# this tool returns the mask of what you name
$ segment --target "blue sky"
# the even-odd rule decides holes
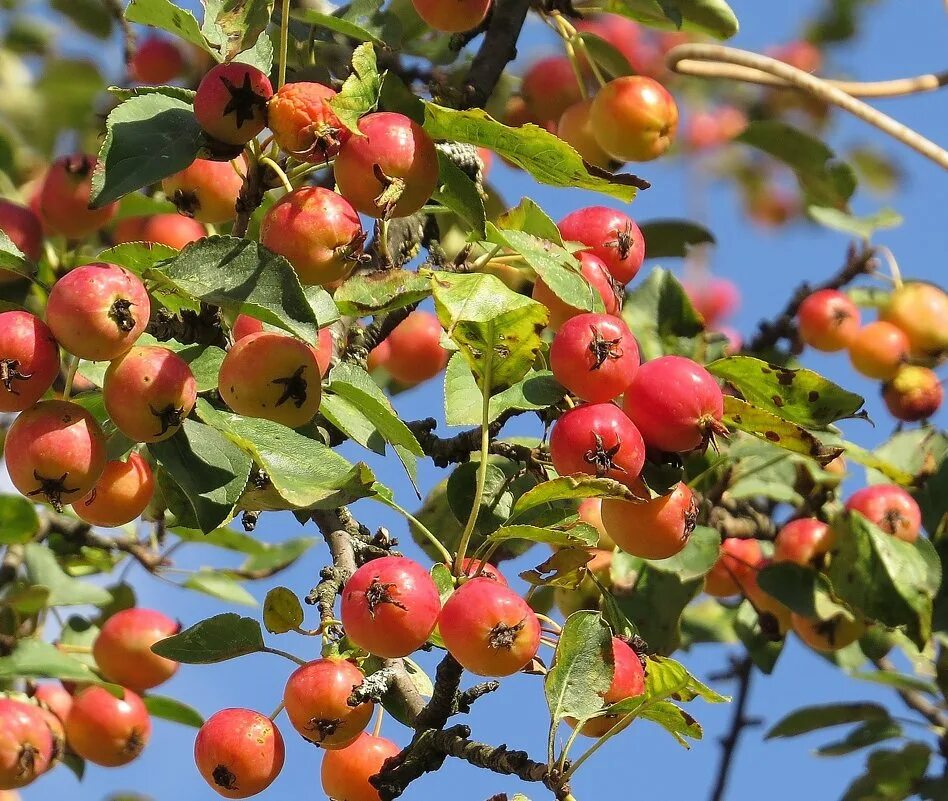
[[[713,270],[739,283],[744,303],[732,322],[749,335],[760,318],[773,314],[800,280],[820,280],[842,264],[846,237],[800,223],[773,234],[748,225],[732,187],[713,185],[705,204],[718,244],[712,255]],[[573,791],[578,800],[624,796],[702,799],[707,795],[719,754],[718,739],[731,715],[728,707],[696,704],[689,709],[705,727],[705,738],[688,753],[657,728],[638,724],[603,748],[577,776]],[[882,201],[861,191],[853,202],[857,212],[869,213],[885,203],[905,215],[905,225],[877,237],[896,254],[905,276],[944,281],[948,231],[944,224],[944,176],[934,165],[858,121],[838,116],[829,140],[832,147],[868,142],[897,157],[907,176],[899,193]],[[830,51],[825,73],[871,80],[911,75],[942,68],[947,26],[944,6],[935,0],[880,0],[865,16],[865,30],[857,43]],[[191,762],[193,730],[157,721],[152,741],[143,756],[126,768],[107,770],[91,766],[81,786],[62,768],[22,793],[26,801],[67,798],[93,801],[119,789],[144,791],[158,800],[194,801],[218,797],[201,780]],[[864,754],[833,760],[814,757],[810,751],[833,735],[763,743],[761,728],[746,733],[728,797],[732,800],[757,798],[764,791],[770,800],[839,797],[864,760]],[[891,701],[898,710],[899,700],[876,686],[844,678],[826,662],[791,641],[772,677],[756,677],[748,712],[771,723],[798,706],[849,699]],[[266,713],[277,707],[292,664],[276,656],[258,655],[222,665],[185,667],[161,691],[189,702],[207,716],[225,706],[249,706]],[[543,755],[547,715],[539,679],[522,675],[505,681],[501,691],[478,702],[468,720],[476,738]],[[523,792],[534,800],[548,796],[542,789],[448,760],[444,769],[413,784],[405,797],[419,801],[448,797],[479,801],[499,792]],[[731,0],[743,28],[731,44],[756,51],[792,39],[819,2],[782,3]],[[654,186],[638,198],[631,211],[637,219],[686,216],[694,198],[686,172],[679,163],[644,165],[640,171]],[[878,444],[893,429],[878,396],[878,385],[857,377],[844,357],[807,353],[803,363],[864,395],[877,428],[858,422],[846,423],[847,435],[864,445]],[[318,798],[319,753],[296,736],[281,717],[288,752],[285,771],[260,799]],[[140,603],[166,609],[186,625],[229,608],[223,603],[152,580],[133,567]],[[534,198],[555,218],[598,199],[581,192],[539,187],[524,175],[497,164],[493,179],[511,205],[524,195]],[[936,140],[948,129],[948,94],[879,101],[877,106]],[[407,419],[441,412],[441,388],[436,382],[401,395],[394,402]],[[305,596],[327,556],[321,544],[277,580]],[[271,542],[315,532],[311,523],[304,531],[290,515],[264,515],[257,532]],[[386,525],[403,540],[405,552],[416,553],[402,522],[376,505],[361,501],[354,510],[369,526]],[[724,667],[729,650],[719,646],[686,653],[682,660],[700,677]],[[383,461],[373,457],[369,461],[407,507],[414,504],[413,494],[394,459]],[[520,68],[552,46],[545,27],[532,23],[521,45]],[[186,566],[219,566],[219,552],[191,545],[181,553]],[[306,658],[316,654],[316,641],[286,634],[272,643]],[[387,720],[382,733],[404,743],[408,730]],[[421,470],[425,488],[443,475],[428,465]],[[275,581],[249,586],[260,600]],[[342,449],[349,458],[367,458],[357,448]],[[434,667],[430,655],[421,655],[424,665]],[[532,431],[526,423],[510,431]]]

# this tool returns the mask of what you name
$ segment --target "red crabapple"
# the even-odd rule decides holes
[[[166,84],[178,77],[184,69],[184,60],[180,50],[174,43],[162,37],[156,36],[148,36],[139,43],[132,57],[129,67],[130,76],[142,84],[157,85]]]
[[[605,402],[620,396],[631,384],[639,365],[639,353],[637,343],[623,320],[617,317],[603,314],[586,313],[575,316],[565,322],[554,337],[549,354],[551,368],[555,378],[573,394],[586,401],[593,403]]]
[[[57,400],[42,401],[20,413],[7,432],[3,454],[11,480],[21,494],[47,501],[58,511],[67,503],[88,493],[102,474],[106,461],[105,437],[99,425],[88,411],[74,403]]]
[[[577,77],[569,60],[566,56],[551,56],[539,60],[530,65],[523,77],[521,93],[530,115],[542,125],[557,122],[567,108],[584,99]]]
[[[554,424],[550,438],[550,451],[553,465],[559,475],[585,474],[619,481],[629,486],[635,486],[644,464],[645,448],[641,435],[634,423],[616,406],[610,403],[580,405],[567,411]]]
[[[54,714],[61,722],[65,722],[73,701],[72,696],[59,681],[40,683],[33,693],[33,697]]]
[[[247,168],[246,160],[240,158],[229,162],[197,159],[184,169],[162,180],[162,189],[181,214],[206,224],[218,224],[232,221],[236,216],[236,205],[243,182],[243,174]]]
[[[853,336],[848,344],[850,361],[855,369],[863,375],[873,379],[888,380],[893,378],[909,356],[909,339],[901,329],[890,323],[883,321],[877,321],[860,328]]]
[[[571,145],[584,160],[593,166],[608,170],[616,169],[618,164],[599,144],[594,135],[591,113],[592,99],[585,99],[571,105],[560,116],[557,126],[557,134],[559,138]]]
[[[415,310],[385,338],[390,350],[384,366],[394,379],[404,384],[412,385],[420,383],[436,376],[444,369],[450,355],[440,344],[442,329],[437,317],[431,313],[423,310]]]
[[[212,67],[201,80],[194,98],[194,112],[198,122],[206,133],[215,140],[232,145],[243,145],[255,137],[267,126],[267,102],[274,93],[268,77],[256,67],[238,62],[230,62]]]
[[[421,209],[437,187],[439,172],[437,153],[433,141],[419,124],[404,115],[390,112],[377,112],[364,117],[358,122],[362,136],[351,136],[342,147],[334,163],[334,173],[339,191],[358,212],[377,218],[405,217]]]
[[[365,728],[371,718],[374,707],[373,702],[364,702],[353,707],[346,702],[354,689],[360,686],[365,678],[361,670],[352,663],[344,659],[330,658],[314,660],[300,667],[291,674],[284,688],[283,702],[292,725],[304,739],[330,750],[344,748],[352,743]]]
[[[41,710],[32,704],[0,696],[0,789],[9,790],[26,786],[47,770],[53,757],[53,736]]]
[[[903,365],[894,377],[883,386],[883,399],[890,413],[899,420],[906,422],[913,422],[931,417],[940,408],[943,398],[943,388],[938,376],[929,368],[912,365]]]
[[[171,678],[178,669],[178,663],[154,653],[151,646],[175,634],[180,630],[180,625],[164,614],[155,610],[134,607],[117,612],[105,621],[93,646],[93,655],[100,670],[109,680],[138,692],[143,692],[159,685]]]
[[[55,714],[50,710],[40,705],[38,708],[52,738],[52,746],[48,770],[55,766],[60,760],[66,751],[66,744],[65,729],[63,721]]]
[[[654,74],[656,61],[660,60],[660,55],[649,39],[643,35],[642,28],[630,19],[616,14],[598,14],[594,17],[585,19],[574,23],[577,30],[590,33],[600,37],[617,49],[626,59],[636,74]]]
[[[611,315],[618,315],[621,306],[615,282],[602,260],[588,251],[581,251],[575,254],[580,264],[580,272],[586,281],[601,298],[603,302],[605,313]],[[570,305],[558,296],[538,277],[534,285],[532,293],[533,299],[545,305],[549,311],[548,327],[555,332],[569,319],[583,313],[582,309]]]
[[[112,238],[115,245],[120,244],[144,241],[142,237],[142,233],[145,223],[148,218],[144,216],[130,216],[118,220],[113,231]]]
[[[180,250],[186,246],[207,236],[207,232],[203,224],[194,219],[178,214],[169,213],[155,215],[145,219],[140,230],[140,238],[136,241],[141,241],[166,245]]]
[[[23,411],[38,401],[52,385],[60,370],[59,350],[51,331],[39,318],[25,311],[12,310],[0,313],[0,413]]]
[[[38,261],[41,255],[43,234],[42,224],[37,216],[31,209],[8,200],[0,199],[0,229],[26,257],[29,261],[34,262]],[[4,281],[4,277],[13,275],[0,270],[0,282]]]
[[[721,421],[723,414],[723,394],[717,382],[705,368],[690,359],[679,356],[663,356],[641,365],[624,396],[624,410],[637,427],[648,445],[664,451],[687,452],[703,446],[714,436],[727,433]]]
[[[271,719],[253,710],[242,708],[228,708],[215,713],[201,727],[194,742],[194,757],[197,768],[209,786],[225,798],[240,799],[255,795],[266,789],[280,773],[284,764],[285,748],[281,733]]]
[[[614,279],[623,286],[633,279],[638,272],[645,257],[646,242],[639,228],[633,220],[622,212],[602,206],[594,206],[579,209],[569,214],[558,223],[558,228],[564,240],[579,242],[587,246],[591,254],[601,259]]]
[[[697,500],[687,484],[679,483],[670,494],[641,503],[612,498],[602,498],[601,510],[603,525],[609,536],[621,550],[644,559],[667,559],[684,549],[695,526],[698,508]]]
[[[357,569],[347,582],[342,593],[341,615],[343,626],[349,639],[357,646],[379,657],[394,658],[407,656],[423,645],[435,627],[440,609],[440,596],[436,586],[427,571],[418,563],[403,557],[384,557],[369,562]]]
[[[885,532],[907,542],[912,543],[917,539],[921,525],[921,513],[918,504],[906,490],[894,484],[875,484],[858,490],[847,500],[845,505],[848,510],[858,512]]]
[[[809,294],[801,304],[798,311],[798,325],[800,336],[804,343],[820,351],[833,352],[844,349],[852,340],[860,327],[860,313],[858,308],[844,293],[831,289],[825,289]]]
[[[835,542],[835,535],[833,529],[825,523],[814,518],[798,518],[787,523],[778,531],[775,541],[774,562],[787,561],[806,566],[820,567],[826,555],[832,548]]]
[[[908,337],[912,354],[918,356],[927,356],[940,353],[948,349],[948,295],[940,287],[920,282],[905,283],[893,292],[888,302],[880,311],[880,318],[899,327]]]
[[[301,426],[310,421],[318,410],[321,398],[320,368],[313,348],[300,340],[281,333],[264,331],[239,339],[227,353],[221,366],[218,378],[218,388],[224,402],[235,412],[242,415],[267,419],[294,428]]]
[[[674,141],[678,122],[678,109],[674,99],[660,83],[648,77],[635,75],[615,78],[597,92],[591,107],[591,123],[596,138],[603,150],[619,161],[650,161],[664,154]]]
[[[126,461],[116,460],[107,462],[101,476],[90,493],[73,504],[73,510],[80,519],[93,525],[108,527],[122,526],[140,517],[151,500],[155,489],[154,476],[148,463],[139,453],[130,453]]]
[[[321,781],[323,792],[336,801],[381,801],[378,790],[370,783],[370,779],[380,772],[386,760],[398,754],[401,750],[397,745],[389,740],[363,732],[352,744],[343,749],[327,751],[323,757],[321,769]]]
[[[803,642],[815,650],[822,652],[832,652],[841,650],[861,638],[866,631],[866,627],[863,622],[840,613],[827,620],[810,619],[795,613],[791,613],[791,625],[794,631]]]
[[[538,649],[540,638],[540,624],[535,614],[526,602],[512,590],[489,578],[479,577],[462,584],[445,603],[438,620],[439,631],[448,651],[465,669],[482,676],[502,677],[518,672],[532,660]]]
[[[740,593],[742,585],[746,584],[750,577],[756,573],[763,561],[763,555],[758,541],[754,539],[725,538],[721,544],[719,557],[705,577],[705,590],[708,594],[718,597],[727,597]]]
[[[44,179],[39,197],[39,205],[43,221],[51,231],[71,239],[80,239],[106,226],[117,210],[117,203],[111,203],[96,209],[90,208],[90,200],[92,175],[97,163],[95,157],[79,154],[59,158],[51,166]]]
[[[326,285],[346,277],[358,263],[362,254],[365,235],[358,214],[346,199],[331,190],[320,187],[302,187],[284,196],[267,212],[261,224],[261,244],[289,260],[303,285]]]
[[[641,695],[645,690],[645,669],[639,656],[627,643],[613,636],[612,645],[614,660],[613,680],[603,697],[603,705],[608,706]],[[603,736],[620,721],[617,715],[603,715],[586,722],[580,731],[584,735],[597,738]],[[567,723],[575,728],[576,720],[567,718]]]
[[[188,364],[176,354],[158,345],[133,348],[110,364],[106,372],[103,387],[103,399],[111,420],[122,433],[135,442],[158,442],[173,436],[195,405],[197,390],[196,381]]]
[[[333,346],[332,331],[328,328],[319,329],[316,345],[311,346],[319,366],[321,376],[325,376],[328,371],[331,362]],[[264,323],[247,315],[239,314],[235,320],[231,330],[235,342],[240,340],[252,334],[261,332],[265,330]]]
[[[151,734],[151,722],[149,714],[140,697],[130,690],[125,689],[123,698],[116,698],[101,686],[91,685],[79,691],[74,697],[74,702],[66,722],[66,735],[70,749],[86,760],[105,767],[116,767],[130,763],[139,755],[147,744]]]
[[[98,361],[115,359],[130,349],[145,329],[149,321],[151,305],[147,291],[139,277],[122,267],[104,262],[93,262],[73,269],[55,283],[49,295],[46,311],[47,322],[59,344],[75,356],[91,361]]]
[[[484,563],[481,559],[474,557],[467,557],[462,561],[461,570],[461,575],[466,578],[480,577],[484,577],[495,581],[507,587],[508,582],[501,572],[493,565],[489,563]],[[446,565],[450,571],[452,565]]]
[[[707,327],[713,328],[736,311],[740,303],[740,293],[738,287],[729,279],[713,276],[699,282],[685,282],[684,287],[694,308],[703,318]]]
[[[302,161],[317,163],[328,161],[336,155],[344,141],[352,134],[339,120],[330,103],[337,92],[324,84],[312,82],[287,83],[277,91],[267,104],[268,125],[278,146],[285,152]]]
[[[461,33],[474,29],[485,19],[491,4],[491,0],[460,0],[460,2],[444,2],[444,0],[412,0],[412,4],[416,12],[427,25],[437,31],[444,33]]]
[[[391,354],[391,347],[387,340],[383,340],[370,351],[367,360],[366,369],[370,372],[385,368]]]

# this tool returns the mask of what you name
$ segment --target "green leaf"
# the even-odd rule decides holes
[[[259,623],[251,618],[241,617],[235,613],[224,613],[202,621],[175,635],[158,642],[151,648],[154,653],[185,664],[211,664],[264,650],[265,646]]]
[[[101,683],[97,675],[85,664],[72,656],[62,652],[53,644],[32,637],[18,641],[13,651],[8,656],[0,657],[0,680],[20,680],[30,678],[47,678],[71,681]]]
[[[767,732],[765,739],[792,737],[829,727],[858,722],[881,721],[890,721],[889,711],[877,704],[865,702],[863,703],[842,703],[803,707],[784,717]]]
[[[499,465],[489,461],[487,466],[481,504],[475,530],[483,534],[487,534],[495,530],[507,520],[513,503],[513,498],[507,472]],[[474,502],[476,477],[479,467],[477,462],[468,462],[457,467],[448,479],[447,486],[447,499],[451,510],[458,521],[467,520]]]
[[[612,44],[596,34],[589,32],[581,32],[572,37],[571,42],[574,47],[581,47],[585,49],[591,59],[610,76],[617,77],[635,74],[634,70],[625,54]]]
[[[516,501],[511,511],[511,520],[523,516],[527,511],[543,505],[565,500],[579,500],[592,497],[615,497],[630,500],[636,497],[625,485],[613,480],[591,476],[563,476],[539,484],[522,494]]]
[[[902,727],[890,720],[869,720],[856,727],[842,739],[833,743],[818,748],[815,753],[820,756],[829,757],[844,756],[866,747],[876,744],[885,740],[902,736]]]
[[[274,0],[204,0],[205,16],[202,31],[211,48],[217,55],[218,60],[224,62],[232,60],[238,54],[252,46],[268,26],[274,6]]]
[[[131,0],[125,11],[125,17],[130,22],[151,26],[167,31],[207,52],[216,55],[210,50],[194,15],[169,0]]]
[[[825,445],[807,430],[772,413],[732,396],[726,395],[724,399],[724,414],[723,421],[726,425],[772,443],[787,450],[813,458],[821,465],[827,464],[843,452],[843,448]]]
[[[721,536],[716,530],[703,526],[697,526],[693,531],[684,549],[674,556],[660,560],[650,560],[646,563],[653,569],[677,575],[681,581],[690,581],[704,576],[717,561],[720,550]]]
[[[113,29],[113,18],[106,5],[99,0],[51,0],[50,7],[66,16],[82,31],[100,39],[106,39],[110,36]]]
[[[30,541],[39,530],[40,522],[33,503],[26,498],[16,495],[0,495],[0,544],[7,545],[22,544]]]
[[[910,742],[900,750],[878,750],[870,753],[867,759],[866,773],[852,783],[843,797],[841,801],[877,801],[901,801],[915,795],[928,766],[932,752],[926,744],[918,742]]]
[[[250,606],[257,606],[257,601],[238,581],[224,571],[206,570],[202,569],[188,577],[182,586],[232,603]]]
[[[509,289],[496,277],[486,274],[460,274],[436,272],[431,275],[436,312],[442,325],[468,361],[482,391],[489,395],[512,386],[522,379],[530,369],[541,346],[540,332],[548,320],[548,311],[543,305]]]
[[[639,224],[642,235],[647,245],[646,258],[686,258],[693,247],[706,244],[715,244],[716,240],[710,231],[700,224],[680,219],[658,219],[643,222]]]
[[[367,42],[358,46],[352,53],[352,73],[346,78],[340,91],[329,103],[341,122],[357,136],[362,135],[358,127],[359,118],[373,110],[377,107],[381,86],[381,77],[378,70],[374,46]]]
[[[681,285],[669,271],[657,267],[648,277],[626,296],[622,314],[639,344],[643,359],[649,360],[668,353],[691,354],[694,349],[694,339],[703,329],[703,324]]]
[[[773,364],[748,356],[730,356],[707,364],[708,371],[734,386],[750,404],[770,411],[781,418],[805,427],[824,427],[838,420],[856,417],[865,418],[866,412],[860,412],[865,401],[861,396],[847,391],[831,381],[808,369],[792,369]]]
[[[149,450],[186,499],[189,510],[202,531],[212,531],[231,516],[234,506],[248,480],[252,459],[214,428],[189,419],[175,435],[165,441],[149,444]]]
[[[554,726],[566,717],[574,718],[580,722],[596,715],[603,707],[603,698],[613,679],[614,667],[614,657],[612,645],[612,632],[599,613],[580,611],[567,618],[560,636],[554,663],[544,679],[544,690]]]
[[[273,44],[268,33],[265,32],[260,34],[255,43],[252,47],[238,54],[234,59],[235,62],[248,64],[258,69],[263,73],[268,74],[272,71],[274,62],[274,49]]]
[[[23,615],[31,616],[50,606],[48,601],[50,592],[48,588],[40,586],[30,585],[18,581],[7,585],[0,599],[0,604],[10,608]]]
[[[266,630],[273,634],[282,634],[297,629],[302,625],[304,617],[302,606],[296,594],[286,587],[278,586],[268,591],[263,606],[263,619]]]
[[[411,305],[427,298],[432,293],[430,280],[414,271],[398,269],[391,269],[368,273],[357,273],[349,278],[336,290],[333,299],[341,314],[357,317],[361,317],[378,314]]]
[[[59,635],[59,644],[81,649],[87,649],[87,653],[73,652],[72,656],[92,669],[96,669],[97,665],[91,651],[100,632],[100,628],[87,619],[78,615],[73,615],[68,618]]]
[[[103,588],[71,577],[63,571],[49,547],[35,543],[29,543],[23,546],[23,558],[30,581],[34,584],[43,586],[49,589],[48,606],[72,606],[88,604],[101,607],[111,601],[111,595]]]
[[[486,213],[483,199],[474,181],[451,160],[440,148],[437,153],[439,165],[439,182],[432,199],[454,212],[476,237],[481,238],[485,236]]]
[[[546,240],[558,246],[564,246],[564,241],[556,224],[536,202],[529,198],[523,197],[518,205],[508,210],[499,216],[494,223],[497,228],[506,231],[519,231],[542,240]]]
[[[860,217],[852,215],[833,207],[812,205],[807,208],[807,213],[813,220],[827,228],[869,240],[877,230],[896,228],[902,224],[904,218],[892,209],[885,208],[871,215]]]
[[[291,18],[305,23],[324,28],[335,33],[363,42],[370,42],[381,48],[387,48],[386,43],[372,32],[358,24],[340,16],[324,14],[311,9],[294,9],[291,13]]]
[[[196,710],[180,701],[164,696],[149,694],[142,699],[149,713],[154,717],[199,729],[204,723],[204,719]]]
[[[588,547],[596,547],[599,537],[599,531],[586,523],[580,523],[573,526],[561,529],[555,528],[544,528],[528,525],[516,525],[504,526],[491,533],[487,538],[487,542],[504,542],[510,540],[520,539],[538,543],[544,543],[559,546],[577,545]]]
[[[718,39],[727,39],[735,35],[739,28],[737,17],[727,3],[722,0],[605,0],[597,6],[603,11],[622,15],[642,23],[646,26],[663,30],[679,30],[707,34]]]
[[[762,630],[758,614],[750,602],[746,600],[739,607],[734,622],[734,631],[745,647],[755,666],[767,675],[772,673],[783,648],[784,639],[774,639],[772,635]]]
[[[101,121],[94,115],[95,101],[105,87],[102,76],[95,63],[79,59],[46,59],[39,75],[37,88],[41,91],[45,105],[44,113],[56,122],[55,126],[47,127],[49,134],[70,129],[88,130],[93,124],[97,129]],[[49,142],[49,149],[53,148],[55,142]],[[39,138],[47,134],[38,133]],[[42,147],[41,140],[37,144]]]
[[[287,540],[274,544],[267,543],[263,549],[249,556],[242,566],[242,570],[256,573],[282,570],[295,562],[317,543],[317,539],[313,537],[305,537]]]
[[[33,266],[23,253],[16,246],[5,232],[0,229],[0,270],[8,271],[26,277],[32,277],[34,273]]]
[[[908,691],[919,692],[937,696],[939,692],[937,685],[931,681],[903,673],[886,671],[864,672],[855,671],[849,674],[854,678],[873,683]]]
[[[689,714],[671,702],[660,701],[645,706],[639,715],[642,719],[649,720],[658,724],[674,737],[678,743],[687,749],[691,748],[686,738],[700,740],[703,736],[703,730],[700,724]]]
[[[130,87],[116,86],[109,86],[107,91],[113,95],[121,102],[137,97],[156,94],[179,100],[192,106],[196,94],[195,90],[174,86],[159,86],[143,85]],[[170,212],[174,210],[174,206],[168,201],[162,202],[152,198],[146,198],[149,202],[147,208],[141,209],[150,211],[154,204],[161,205],[163,210]],[[123,203],[123,207],[117,215],[116,220],[137,215],[128,213]],[[145,199],[145,195],[138,195],[135,197]]]
[[[884,479],[903,486],[910,486],[914,483],[915,475],[880,457],[882,448],[877,453],[873,453],[851,442],[842,439],[840,443],[844,450],[845,458],[868,468],[867,473],[884,476]],[[922,432],[926,429],[917,429],[916,432]]]
[[[821,140],[786,123],[774,120],[752,121],[745,130],[735,140],[755,147],[782,162],[794,171],[801,187],[810,204],[843,209],[855,190],[857,182],[852,166],[835,159],[835,154]]]
[[[506,160],[525,170],[541,183],[552,186],[577,188],[600,192],[626,202],[632,202],[637,192],[636,184],[641,180],[627,174],[613,175],[605,172],[593,174],[588,171],[579,155],[573,148],[544,129],[532,124],[511,128],[495,120],[481,109],[455,110],[425,101],[425,129],[433,139],[456,141],[490,149]]]
[[[555,551],[549,558],[533,569],[521,572],[519,576],[530,584],[536,586],[564,588],[570,590],[578,590],[588,573],[586,566],[593,556],[592,552],[584,548],[564,547]]]
[[[847,608],[833,600],[831,584],[823,574],[813,569],[790,562],[778,562],[767,566],[758,572],[758,583],[760,588],[796,613],[806,617],[827,620],[841,614],[852,619],[852,615]]]

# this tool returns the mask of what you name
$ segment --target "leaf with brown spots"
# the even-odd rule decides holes
[[[813,434],[802,427],[780,417],[766,409],[760,408],[738,398],[725,395],[724,402],[724,424],[770,442],[784,449],[811,457],[824,466],[843,452],[843,448],[824,445]]]

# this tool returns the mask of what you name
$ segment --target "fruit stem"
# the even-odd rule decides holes
[[[271,721],[275,720],[284,709],[286,707],[282,701],[279,705],[269,716]]]
[[[280,48],[279,55],[278,89],[283,87],[286,81],[286,74],[288,50],[289,6],[289,0],[282,0],[281,5]]]
[[[555,621],[551,618],[546,615],[540,613],[536,613],[536,617],[540,620],[546,622],[550,626],[554,633],[560,634],[563,628]]]
[[[480,460],[478,469],[474,501],[467,522],[460,538],[457,555],[454,564],[454,576],[459,577],[463,572],[463,564],[473,531],[476,524],[486,481],[490,435],[489,427],[490,395],[490,362],[488,361],[482,383],[482,402]]]
[[[891,249],[885,246],[876,246],[876,251],[882,254],[888,264],[894,285],[898,290],[904,284],[901,276],[901,272],[897,261]]]
[[[412,514],[392,500],[386,500],[385,504],[401,514],[411,523],[415,526],[422,535],[427,539],[443,558],[444,563],[450,565],[452,561],[451,554],[427,527]]]
[[[375,723],[373,729],[373,737],[379,737],[380,735],[381,729],[384,717],[384,706],[381,704],[379,704],[376,717]]]
[[[258,162],[267,166],[274,171],[288,193],[293,191],[292,183],[286,174],[276,161],[268,156],[263,156]]]
[[[63,393],[63,400],[69,400],[71,395],[73,385],[80,361],[78,357],[73,356],[70,360],[65,379],[65,383]]]
[[[265,645],[261,650],[264,652],[281,656],[295,663],[300,666],[307,664],[306,660],[304,660],[290,653],[274,648]]]
[[[378,251],[385,265],[392,265],[391,257],[388,245],[389,221],[386,217],[378,220],[376,238]]]
[[[588,91],[578,62],[578,58],[569,33],[562,27],[562,19],[556,15],[555,19],[560,32],[564,39],[564,46],[580,91],[583,100],[588,99]]]

